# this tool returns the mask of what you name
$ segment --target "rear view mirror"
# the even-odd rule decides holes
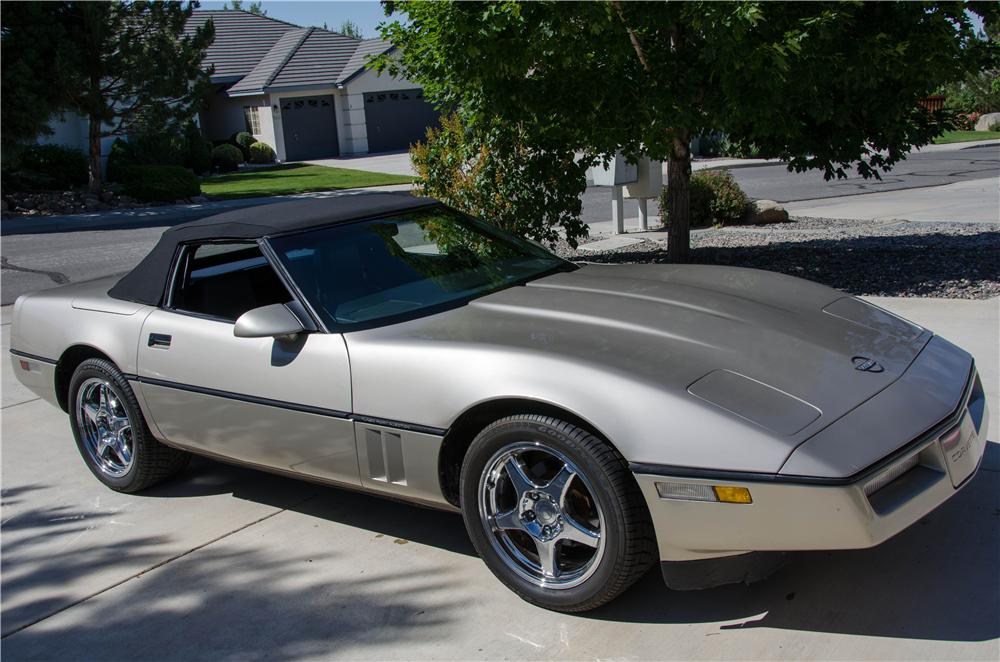
[[[290,337],[306,331],[305,327],[296,315],[284,304],[273,304],[250,310],[239,317],[236,321],[234,328],[234,336],[243,338],[280,337]]]

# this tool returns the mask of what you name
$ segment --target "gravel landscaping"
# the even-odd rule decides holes
[[[771,270],[812,280],[858,295],[913,297],[940,297],[962,299],[984,299],[1000,296],[1000,226],[993,224],[943,223],[913,223],[902,221],[863,221],[799,217],[790,223],[761,226],[736,226],[692,231],[692,263],[719,264]],[[556,252],[570,260],[609,263],[667,263],[665,231],[660,239],[655,233],[647,234],[641,243],[603,252],[580,252],[564,244],[556,246]]]

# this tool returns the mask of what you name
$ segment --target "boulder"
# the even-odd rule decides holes
[[[191,197],[190,200],[192,203],[203,204],[209,202],[209,200],[206,196],[202,195]]]
[[[988,131],[990,126],[996,124],[1000,124],[1000,112],[995,112],[993,113],[988,113],[981,115],[975,125],[974,129],[977,131]]]
[[[753,202],[743,220],[747,224],[758,224],[788,222],[789,218],[788,212],[775,201],[767,200],[758,200]]]

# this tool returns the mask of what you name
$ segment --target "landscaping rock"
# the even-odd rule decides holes
[[[112,202],[114,198],[114,194],[110,191],[105,191],[101,193],[100,198],[101,202],[108,203]]]
[[[974,129],[977,131],[988,131],[990,127],[995,124],[1000,124],[1000,112],[995,112],[993,113],[988,113],[981,115],[975,125]]]
[[[201,204],[209,202],[209,200],[205,195],[195,196],[189,199],[193,203]]]
[[[744,217],[743,222],[749,224],[783,223],[789,221],[789,215],[787,211],[775,201],[767,200],[756,200],[751,206],[747,213]]]
[[[690,262],[727,265],[763,269],[801,277],[858,295],[984,299],[1000,296],[1000,230],[996,224],[886,222],[796,217],[790,223],[761,226],[734,226],[711,228],[692,234]],[[564,240],[553,247],[558,254],[571,260],[607,263],[668,263],[666,241],[669,235],[663,232],[663,237],[604,251],[585,251],[585,244],[575,251]]]

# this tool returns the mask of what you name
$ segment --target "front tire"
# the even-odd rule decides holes
[[[154,438],[146,423],[134,394],[126,379],[112,362],[102,359],[87,359],[78,366],[70,382],[69,397],[71,427],[80,453],[91,472],[105,485],[119,492],[134,493],[160,482],[180,472],[188,463],[190,454],[163,445]]]
[[[584,429],[554,418],[535,415],[519,415],[500,419],[483,430],[471,444],[463,465],[460,485],[463,515],[472,542],[491,571],[514,592],[531,603],[556,611],[575,612],[593,609],[613,599],[643,575],[656,559],[655,538],[646,505],[623,458],[609,445]]]

